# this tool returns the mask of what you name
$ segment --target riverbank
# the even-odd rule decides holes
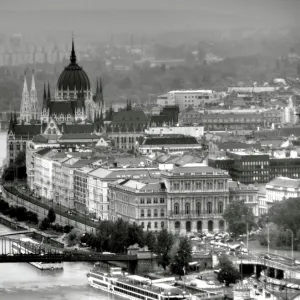
[[[70,215],[64,207],[53,204],[46,203],[42,202],[37,198],[22,193],[15,188],[11,186],[3,186],[2,189],[2,193],[4,200],[11,204],[24,207],[28,210],[36,213],[41,220],[47,217],[48,212],[50,208],[54,209],[56,216],[56,222],[61,225],[69,225],[82,231],[83,232],[94,233],[97,227],[97,223],[90,220],[86,217],[83,217],[79,215]]]

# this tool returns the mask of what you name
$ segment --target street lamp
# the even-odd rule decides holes
[[[168,294],[168,300],[169,300],[169,298],[171,294],[171,292],[166,293]]]
[[[291,232],[291,247],[292,261],[292,266],[294,263],[294,256],[293,247],[294,249],[293,245],[294,241],[293,243],[294,239],[294,235],[292,230],[288,229],[285,230]]]

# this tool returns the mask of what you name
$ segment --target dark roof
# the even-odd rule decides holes
[[[91,87],[89,79],[86,73],[76,62],[76,56],[74,46],[74,42],[72,42],[72,49],[70,58],[70,62],[69,66],[66,67],[59,77],[57,84],[57,88],[60,90],[64,90],[65,91],[68,89],[72,91],[76,89],[77,91],[86,90],[90,90]]]
[[[93,124],[64,124],[59,128],[63,128],[62,127],[64,128],[60,130],[62,130],[64,134],[71,133],[91,133],[94,131],[94,127]]]
[[[74,101],[66,100],[68,101],[50,101],[48,105],[49,105],[50,114],[54,114],[58,115],[62,114],[66,115],[67,114],[74,115],[75,113],[76,102]]]
[[[30,138],[31,139],[38,134],[42,133],[41,132],[41,126],[40,124],[36,124],[24,125],[18,124],[14,126],[14,134],[16,138],[22,138],[26,139]],[[43,132],[46,128],[46,126],[44,123],[42,126],[42,130]]]
[[[37,154],[42,155],[42,156],[52,151],[52,149],[50,148],[44,148],[42,149],[37,151]]]
[[[227,150],[244,149],[251,149],[251,148],[255,149],[259,149],[261,148],[261,144],[259,143],[248,144],[244,143],[226,142],[224,143],[216,142],[220,150],[222,150],[221,149],[226,151]]]
[[[172,144],[198,144],[196,138],[187,136],[177,135],[175,135],[171,137],[170,136],[158,137],[146,137],[144,142],[143,145],[160,145],[165,144],[163,145]]]
[[[279,129],[273,130],[258,131],[254,132],[254,137],[288,137],[291,135],[293,135],[297,137],[300,137],[300,127],[298,126],[299,127],[293,126],[295,127],[287,127]]]
[[[148,121],[148,119],[144,112],[141,110],[123,110],[125,111],[120,111],[115,114],[112,121],[112,125],[119,124],[146,124]]]
[[[98,141],[100,137],[98,135],[91,133],[90,134],[84,133],[66,133],[68,134],[63,134],[60,138],[60,140],[75,139],[93,139]]]
[[[31,140],[35,143],[48,143],[48,139],[49,141],[48,137],[42,134],[39,134],[37,135]]]

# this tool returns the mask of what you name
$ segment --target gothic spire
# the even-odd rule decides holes
[[[76,63],[76,57],[74,43],[74,35],[72,35],[72,48],[71,52],[70,61],[73,65],[74,64]]]
[[[26,72],[25,70],[24,77],[23,92],[24,93],[28,93],[27,81],[26,78]]]
[[[99,88],[98,77],[97,80],[95,81],[97,81],[96,94],[100,93],[99,92]]]
[[[8,132],[11,133],[15,132],[14,131],[14,127],[13,114],[11,110],[11,115],[10,119]]]
[[[99,99],[102,104],[104,103],[103,90],[101,77],[99,80],[99,89],[100,99]]]
[[[36,89],[34,75],[34,70],[32,70],[32,78],[31,87],[31,91],[35,91]]]
[[[48,90],[47,99],[49,102],[51,98],[50,89],[50,85],[48,81]]]
[[[43,101],[43,109],[46,108],[47,108],[47,96],[46,89],[46,85],[44,82],[44,86]]]

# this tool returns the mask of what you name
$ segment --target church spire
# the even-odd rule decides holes
[[[47,98],[49,102],[51,98],[50,89],[50,85],[48,81],[48,91]]]
[[[34,70],[32,70],[32,78],[31,87],[31,91],[35,91],[36,89],[34,75]]]
[[[26,76],[26,72],[25,70],[24,77],[23,92],[23,94],[28,93],[28,90]]]
[[[74,35],[72,35],[72,48],[71,52],[70,61],[73,65],[74,64],[76,63],[76,57],[74,43]]]
[[[44,86],[43,101],[43,109],[47,109],[47,96],[46,89],[46,85],[44,82]]]

